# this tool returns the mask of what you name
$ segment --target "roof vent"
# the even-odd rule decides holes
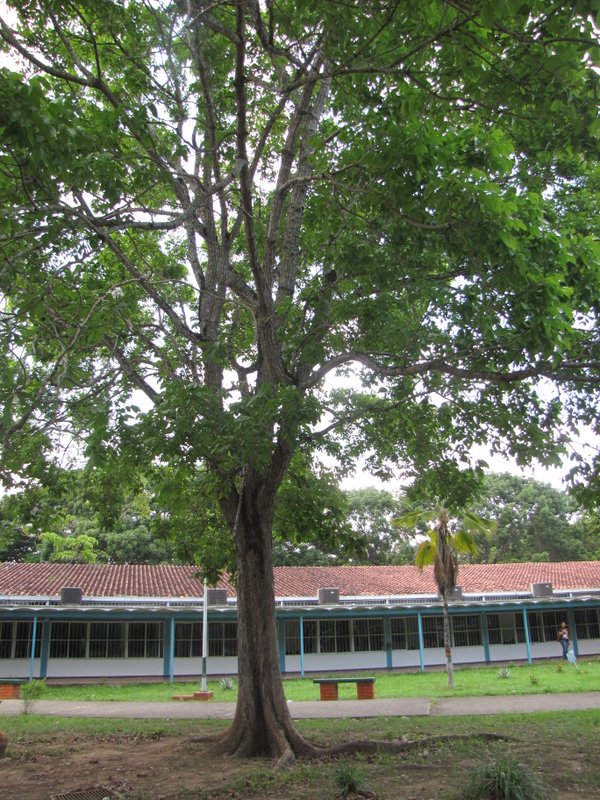
[[[78,587],[62,587],[60,591],[60,602],[63,604],[81,604],[83,597],[83,590]]]
[[[339,588],[319,588],[318,591],[318,602],[322,605],[339,603]]]
[[[541,597],[553,595],[553,588],[552,583],[531,583],[531,590],[533,597]]]
[[[208,588],[206,592],[206,601],[208,606],[223,606],[227,605],[227,589],[219,588]]]

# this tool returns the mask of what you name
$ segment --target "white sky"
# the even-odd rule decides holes
[[[554,488],[564,491],[566,490],[565,477],[575,464],[566,459],[560,467],[544,467],[538,464],[525,468],[519,467],[515,461],[496,454],[492,455],[481,445],[472,450],[473,457],[487,462],[489,472],[499,473],[506,472],[525,478],[532,478],[541,482],[551,484]],[[341,481],[341,488],[345,490],[360,489],[371,487],[389,491],[394,494],[402,488],[402,480],[396,480],[384,481],[359,469]],[[587,444],[583,442],[574,443],[574,447],[585,456],[590,457],[592,453],[599,450],[591,444]]]

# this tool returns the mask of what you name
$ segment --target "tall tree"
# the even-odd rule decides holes
[[[414,548],[409,539],[403,536],[400,531],[392,525],[392,519],[401,513],[401,503],[388,491],[367,487],[363,489],[349,490],[347,494],[349,509],[349,522],[362,539],[366,552],[360,562],[374,564],[406,564],[414,562]]]
[[[489,535],[478,539],[479,558],[487,562],[532,561],[554,561],[577,560],[593,557],[583,531],[585,515],[574,499],[564,492],[537,480],[504,473],[486,475],[480,500],[472,508],[483,517],[496,520],[497,528]]]
[[[8,0],[12,15],[0,20],[0,38],[16,66],[0,70],[0,237],[2,445],[1,466],[5,482],[40,478],[61,447],[70,442],[117,496],[134,468],[160,466],[188,492],[196,486],[203,530],[218,533],[217,509],[230,534],[238,576],[239,690],[234,722],[219,744],[224,752],[288,757],[312,750],[292,725],[280,678],[273,604],[272,531],[278,490],[295,459],[317,457],[317,447],[348,469],[355,457],[368,453],[372,469],[420,471],[444,455],[452,462],[467,458],[471,444],[485,440],[526,460],[556,458],[564,441],[563,427],[581,419],[597,426],[600,370],[597,318],[600,293],[595,205],[598,77],[590,54],[597,46],[590,1],[503,0],[337,3],[326,0],[176,0],[67,0]]]

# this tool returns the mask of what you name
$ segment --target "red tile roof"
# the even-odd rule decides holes
[[[437,593],[431,566],[421,572],[413,566],[337,566],[333,567],[281,567],[275,569],[275,596],[293,596],[306,597],[315,596],[319,588],[338,588],[341,595],[401,595]],[[494,564],[462,565],[459,569],[458,582],[465,593],[530,591],[532,583],[552,583],[555,590],[600,588],[600,561],[586,562]]]
[[[203,595],[203,582],[197,576],[198,568],[193,566],[150,565],[132,565],[27,563],[6,562],[0,564],[0,596],[59,596],[62,587],[80,587],[86,597],[198,597]],[[236,594],[224,581],[220,586],[228,589],[231,595]]]
[[[86,597],[129,597],[186,598],[201,597],[203,593],[202,581],[197,576],[198,568],[193,566],[107,565],[26,563],[0,562],[0,597],[25,596],[58,597],[62,587],[80,587]],[[333,567],[275,567],[275,593],[277,597],[316,598],[319,588],[338,588],[342,596],[386,596],[436,593],[431,566],[422,572],[411,566],[337,566]],[[459,583],[464,592],[529,592],[533,583],[552,583],[554,590],[600,589],[600,561],[581,562],[462,565],[459,570]],[[224,579],[218,586],[227,589],[229,596],[235,596],[235,588]]]

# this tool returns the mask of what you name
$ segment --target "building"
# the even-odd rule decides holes
[[[94,679],[141,678],[170,679],[200,675],[204,602],[203,585],[194,566],[91,565],[0,563],[0,678]],[[421,669],[444,664],[441,604],[430,567],[422,572],[411,566],[343,566],[335,567],[283,567],[275,569],[275,602],[282,673],[410,668]],[[568,623],[578,656],[600,654],[600,562],[569,562],[478,565],[460,566],[460,583],[450,603],[454,663],[460,664],[526,661],[561,656],[555,635],[561,620]],[[225,580],[207,592],[208,646],[208,673],[217,676],[237,673],[236,647],[237,603],[234,587]]]

